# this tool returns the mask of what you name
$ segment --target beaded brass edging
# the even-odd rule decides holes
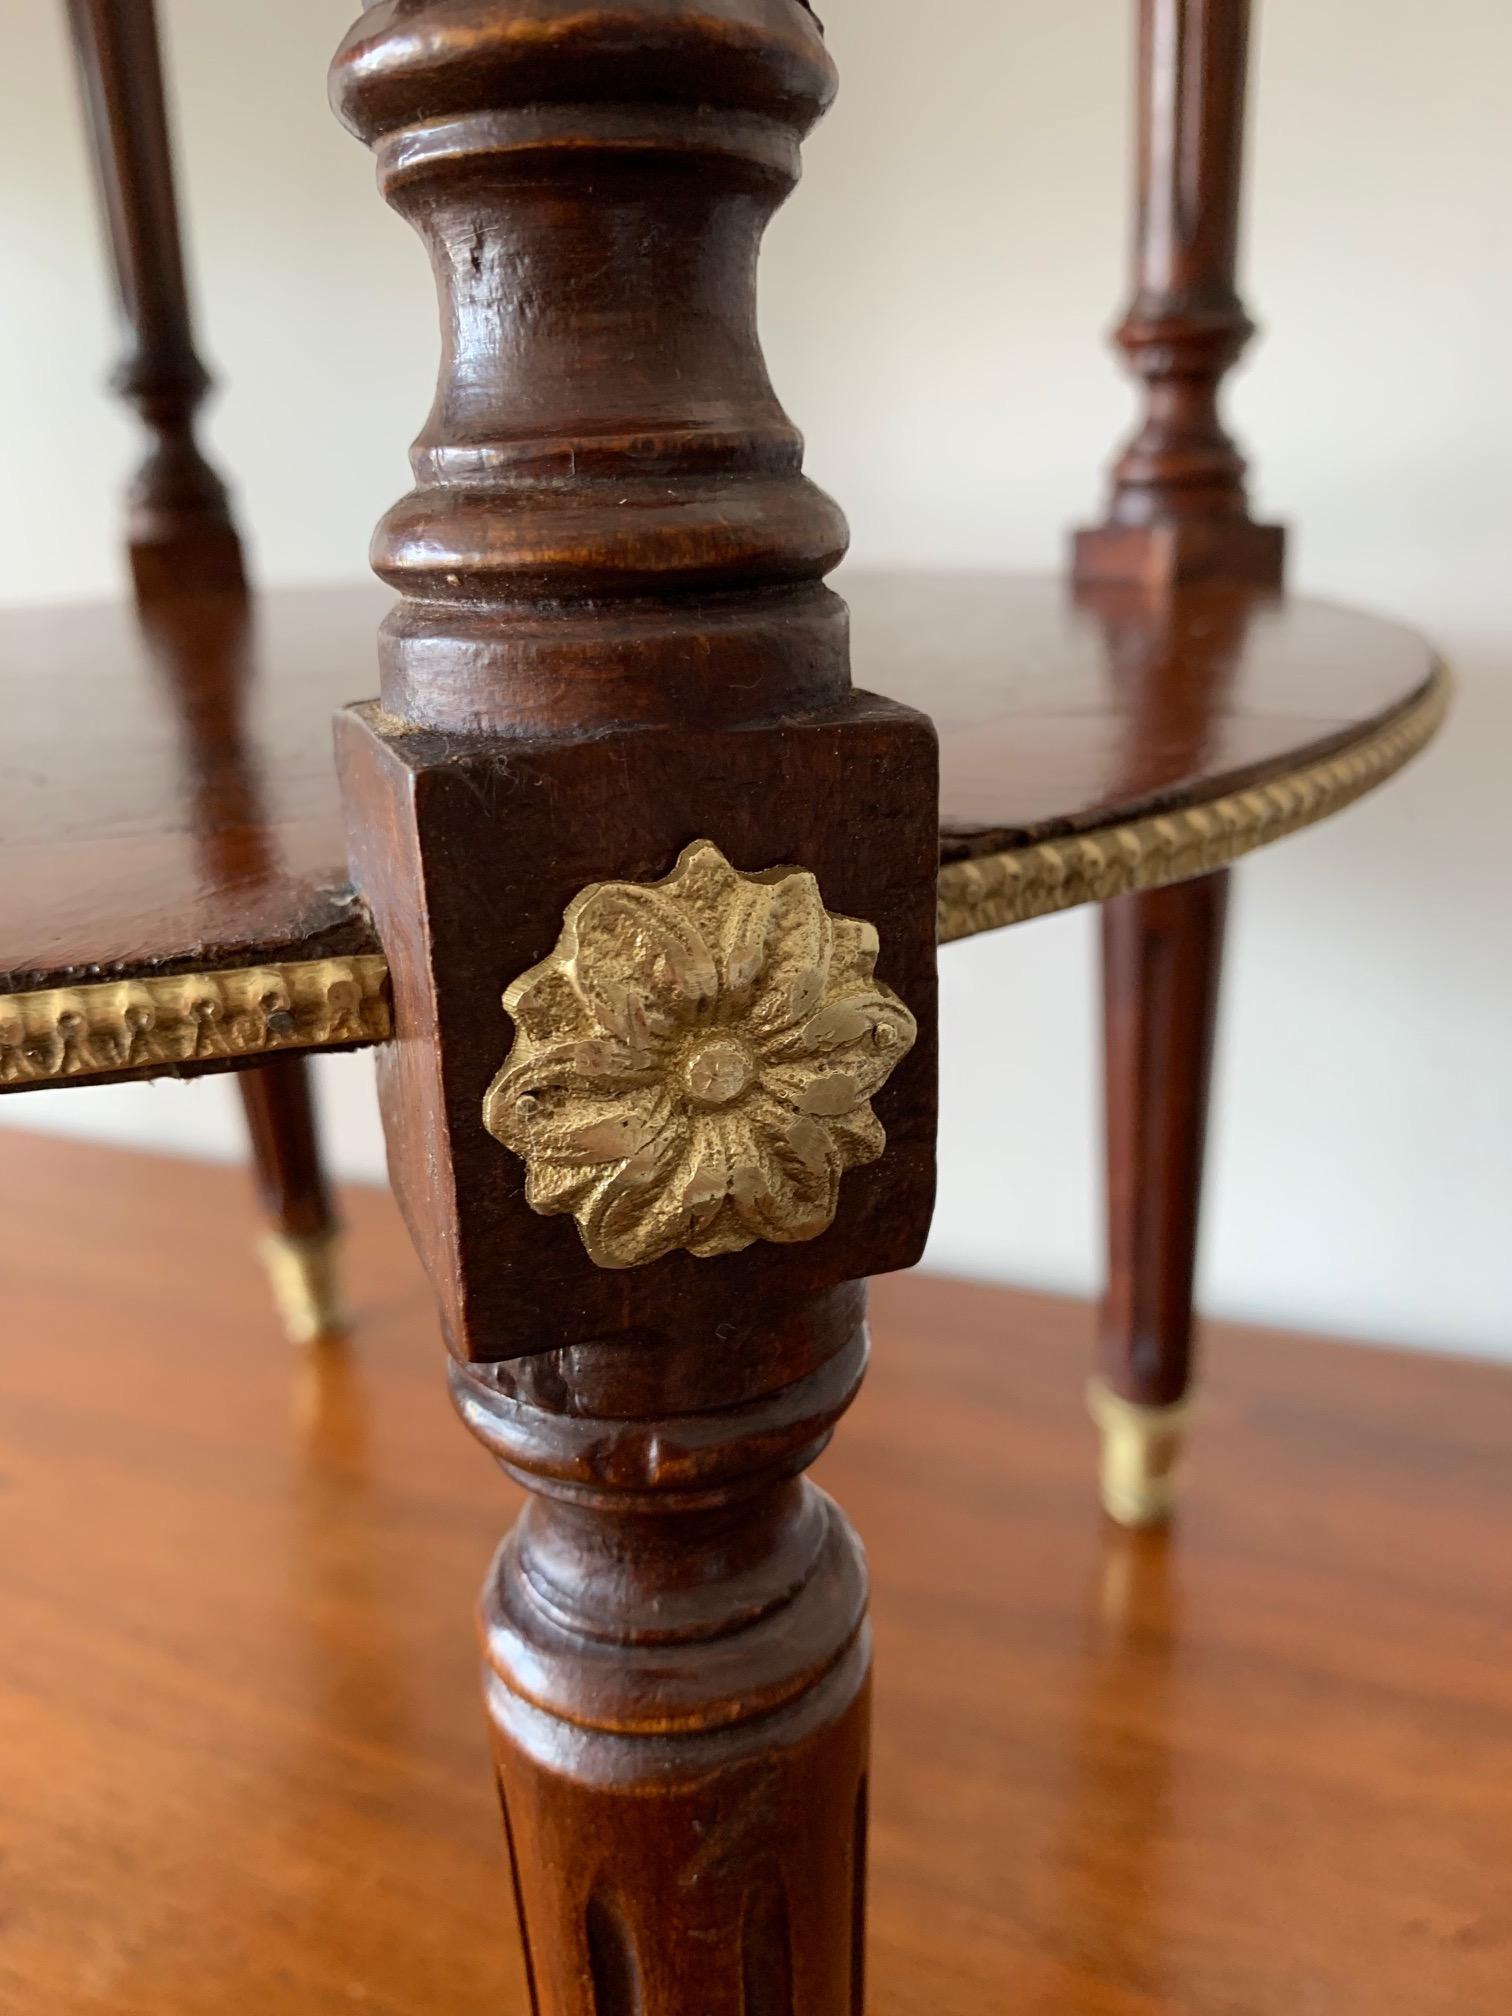
[[[1183,809],[944,866],[939,883],[939,938],[943,944],[1047,914],[1215,871],[1243,855],[1329,817],[1388,779],[1424,748],[1443,721],[1450,696],[1450,676],[1441,668],[1417,701],[1352,747],[1248,790]]]
[[[166,1070],[203,1061],[383,1040],[392,1034],[386,959],[376,954],[118,981],[0,996],[0,1087],[62,1083],[102,1073]]]
[[[387,963],[381,955],[361,955],[0,995],[0,1087],[38,1086],[115,1072],[166,1070],[202,1061],[384,1041],[392,1035]],[[1353,747],[1257,787],[1186,809],[948,865],[940,873],[938,908],[940,941],[949,942],[1046,914],[1214,871],[1245,854],[1328,817],[1390,778],[1428,744],[1446,714],[1452,682],[1441,668],[1417,701]]]

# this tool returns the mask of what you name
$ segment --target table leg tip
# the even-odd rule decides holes
[[[1100,1484],[1103,1507],[1111,1520],[1128,1529],[1148,1529],[1168,1524],[1176,1508],[1179,1486],[1179,1468],[1192,1408],[1191,1396],[1166,1406],[1142,1406],[1114,1392],[1104,1381],[1095,1380],[1088,1389],[1088,1408],[1102,1436]]]
[[[343,1333],[347,1326],[339,1288],[339,1233],[333,1228],[306,1236],[272,1231],[263,1239],[261,1251],[277,1309],[290,1343],[303,1347]]]

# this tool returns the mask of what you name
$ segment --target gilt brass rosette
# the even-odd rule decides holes
[[[883,1154],[886,1136],[869,1103],[916,1040],[916,1022],[899,998],[874,977],[879,938],[870,923],[827,913],[814,875],[796,867],[742,874],[706,839],[686,847],[672,873],[661,882],[592,884],[568,906],[556,949],[509,986],[503,1004],[517,1026],[516,1039],[484,1102],[484,1125],[527,1164],[527,1203],[542,1215],[572,1214],[594,1264],[615,1270],[639,1266],[681,1249],[703,1258],[738,1252],[759,1240],[793,1244],[819,1237],[835,1219],[841,1176]]]

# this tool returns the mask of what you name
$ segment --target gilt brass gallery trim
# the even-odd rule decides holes
[[[392,1034],[386,961],[379,955],[365,955],[109,982],[0,996],[0,1086],[35,1086],[70,1082],[102,1073],[139,1072],[146,1075],[196,1063],[292,1050],[379,1042]]]
[[[640,1266],[682,1249],[704,1259],[739,1251],[760,1240],[786,1244],[814,1239],[833,1223],[843,1173],[882,1156],[886,1137],[869,1104],[917,1037],[913,1015],[874,975],[880,941],[871,924],[827,912],[814,875],[797,867],[742,874],[708,840],[685,847],[672,873],[659,882],[591,884],[569,904],[555,951],[512,983],[503,1005],[516,1024],[516,1039],[483,1104],[484,1125],[527,1166],[526,1202],[541,1215],[571,1214],[594,1265],[617,1269]]]
[[[1245,854],[1325,819],[1387,780],[1423,749],[1443,722],[1452,683],[1441,669],[1417,702],[1352,747],[1251,789],[1180,810],[944,866],[939,889],[939,934],[942,944],[1053,912],[1211,873]]]

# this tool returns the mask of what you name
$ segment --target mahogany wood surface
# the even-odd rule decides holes
[[[376,627],[391,600],[378,585],[259,593],[247,609],[232,597],[191,599],[159,608],[147,628],[129,604],[0,611],[0,681],[8,730],[0,750],[0,839],[9,867],[0,901],[0,991],[91,977],[379,948],[351,893],[332,753],[332,711],[377,690]],[[1327,604],[1191,590],[1164,604],[1129,596],[1080,607],[1062,582],[1006,576],[844,572],[839,585],[851,608],[855,683],[929,712],[941,733],[943,854],[953,859],[1242,786],[1341,745],[1398,711],[1425,687],[1436,659],[1410,630]]]
[[[236,604],[246,584],[242,552],[225,486],[197,443],[194,420],[211,382],[196,349],[179,218],[163,67],[154,0],[69,0],[68,10],[102,212],[129,347],[112,383],[139,411],[151,447],[127,494],[128,555],[144,633],[168,676],[164,682],[182,711],[181,748],[193,759],[180,770],[185,803],[172,807],[200,838],[206,879],[239,872],[244,860],[223,835],[250,810],[244,776],[214,748],[217,736],[235,746],[246,665],[240,645],[249,618]],[[333,1231],[318,1149],[308,1072],[302,1058],[285,1057],[261,1070],[238,1073],[259,1189],[272,1227],[283,1236],[304,1241]],[[173,620],[165,627],[151,611],[179,597],[218,591],[232,599],[225,649],[212,638],[189,669],[177,661]]]
[[[1192,1359],[1193,1297],[1208,1102],[1230,879],[1225,872],[1118,898],[1102,908],[1108,1276],[1100,1323],[1101,1372],[1115,1393],[1142,1406],[1171,1406],[1187,1394]]]
[[[142,615],[129,603],[7,612],[0,620],[0,650],[10,731],[0,755],[0,839],[14,868],[0,914],[0,989],[187,967],[249,965],[269,956],[378,949],[349,885],[332,753],[332,709],[373,689],[377,593],[307,594],[175,598]]]
[[[268,1221],[276,1231],[296,1240],[314,1238],[332,1231],[334,1222],[328,1187],[321,1165],[310,1074],[306,1059],[296,1055],[273,1058],[256,1068],[236,1074],[250,1139],[259,1192]]]
[[[1255,331],[1237,289],[1250,0],[1138,0],[1134,297],[1116,337],[1144,390],[1141,427],[1116,462],[1107,522],[1078,534],[1073,555],[1077,579],[1161,586],[1202,580],[1275,588],[1281,580],[1285,542],[1281,527],[1256,524],[1248,515],[1244,459],[1219,417],[1219,386]]]
[[[154,0],[68,0],[68,11],[100,198],[128,347],[112,384],[139,411],[151,445],[127,498],[129,550],[136,592],[146,600],[195,589],[240,587],[244,582],[242,555],[223,481],[198,448],[194,419],[211,383],[196,349],[182,246]]]
[[[1219,416],[1220,385],[1254,332],[1237,287],[1250,0],[1138,0],[1133,300],[1117,337],[1144,390],[1143,423],[1116,463],[1107,521],[1074,541],[1074,575],[1085,591],[1098,582],[1140,583],[1155,593],[1195,580],[1279,590],[1286,546],[1281,527],[1257,525],[1249,516],[1244,460]],[[1192,1302],[1211,1062],[1228,893],[1226,874],[1123,896],[1102,917],[1108,1266],[1100,1339],[1103,1374],[1113,1394],[1144,1407],[1173,1407],[1186,1398],[1191,1375]],[[1171,1497],[1168,1475],[1138,1509],[1118,1489],[1110,1499],[1124,1517],[1156,1517]]]
[[[379,1052],[378,1093],[397,1199],[438,1298],[462,1420],[529,1494],[483,1585],[484,1697],[534,2001],[546,2016],[854,2016],[861,2010],[871,1661],[864,1553],[843,1511],[805,1476],[853,1399],[866,1365],[865,1278],[917,1259],[933,1206],[938,829],[937,739],[923,714],[852,690],[844,605],[824,584],[848,537],[840,509],[802,473],[802,441],[771,391],[756,334],[756,260],[767,221],[797,181],[800,143],[834,96],[836,75],[813,14],[787,0],[615,0],[585,13],[573,0],[380,0],[351,27],[331,67],[332,105],[376,157],[380,190],[427,244],[444,327],[437,394],[411,457],[415,485],[379,523],[373,565],[401,597],[381,631],[379,702],[340,716],[336,746],[353,872],[386,948],[396,1037]],[[536,975],[510,1005],[529,1062],[506,1083],[501,982]],[[572,950],[539,967],[568,918]]]
[[[1298,2016],[1495,2016],[1512,1966],[1505,1874],[1512,1840],[1512,1624],[1505,1537],[1512,1523],[1512,1375],[1507,1370],[1210,1325],[1207,1402],[1181,1519],[1169,1539],[1123,1535],[1099,1522],[1085,1488],[1092,1439],[1069,1368],[1092,1347],[1089,1306],[912,1276],[876,1285],[874,1369],[819,1477],[859,1515],[871,1556],[877,1648],[870,2016]],[[304,1361],[270,1344],[237,1172],[0,1133],[5,1333],[44,1344],[0,1356],[0,2004],[10,2016],[332,2016],[529,2016],[486,1759],[467,1606],[514,1490],[460,1440],[439,1379],[432,1299],[385,1194],[347,1193],[357,1343]]]

